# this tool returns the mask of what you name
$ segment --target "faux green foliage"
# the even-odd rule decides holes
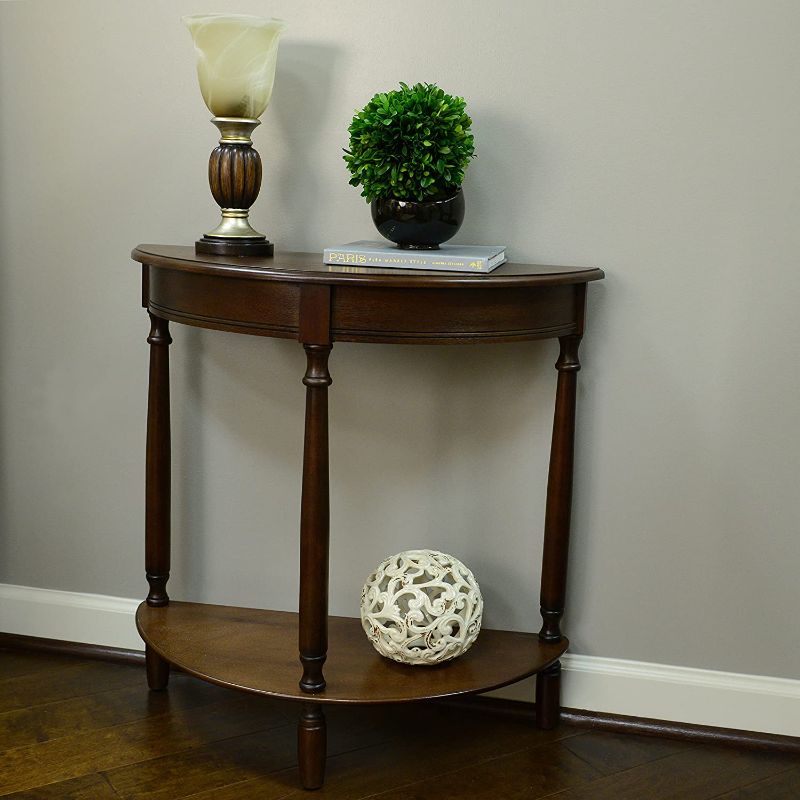
[[[452,97],[435,85],[419,83],[411,87],[401,82],[399,90],[376,94],[364,108],[355,115],[349,128],[350,140],[344,159],[351,174],[350,185],[362,187],[362,194],[368,203],[377,198],[392,198],[417,201],[442,199],[451,196],[463,182],[465,170],[474,153],[474,140],[470,128],[472,121],[465,111],[465,99]]]

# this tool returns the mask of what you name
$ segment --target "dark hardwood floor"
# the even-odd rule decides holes
[[[311,796],[299,788],[295,764],[297,706],[223,690],[180,674],[173,675],[168,693],[148,693],[143,667],[0,648],[0,797],[31,800],[271,800]],[[330,757],[325,787],[312,795],[320,798],[402,800],[532,800],[545,797],[566,800],[796,800],[800,799],[800,760],[797,756],[601,732],[564,726],[555,731],[539,731],[523,719],[422,703],[400,707],[328,709]]]

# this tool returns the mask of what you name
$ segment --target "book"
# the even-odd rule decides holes
[[[325,248],[323,258],[325,264],[350,267],[372,267],[480,273],[489,273],[507,260],[504,246],[441,245],[438,250],[417,250],[403,249],[380,242],[362,240],[335,247]]]

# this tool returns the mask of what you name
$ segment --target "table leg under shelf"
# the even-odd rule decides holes
[[[327,737],[326,722],[322,707],[319,703],[306,703],[303,708],[298,726],[298,765],[301,782],[304,789],[316,789],[323,786],[327,751]]]

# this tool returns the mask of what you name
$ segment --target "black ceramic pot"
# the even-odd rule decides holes
[[[463,221],[465,212],[465,204],[462,190],[458,189],[451,197],[441,200],[422,201],[400,200],[390,198],[373,200],[371,204],[372,218],[380,234],[403,249],[438,249],[440,244],[452,238],[459,229]]]

